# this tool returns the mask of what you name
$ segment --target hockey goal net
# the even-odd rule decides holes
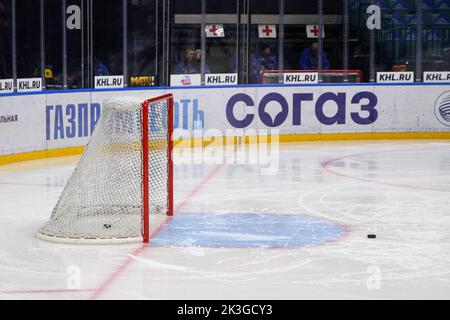
[[[312,83],[347,83],[345,82],[355,83],[363,81],[363,74],[361,70],[263,70],[260,74],[260,83],[265,84],[286,84],[293,83],[291,84]]]
[[[173,215],[173,173],[172,164],[173,96],[169,94],[143,101],[135,98],[112,99],[104,103],[101,117],[85,150],[76,168],[64,189],[52,213],[49,221],[37,231],[38,238],[55,242],[96,244],[109,243],[149,242],[149,216],[158,216]]]

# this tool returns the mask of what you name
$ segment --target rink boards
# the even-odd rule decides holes
[[[328,140],[355,139],[404,139],[450,138],[450,84],[420,84],[396,85],[351,84],[347,85],[315,85],[299,86],[277,85],[220,87],[120,89],[99,91],[84,90],[50,91],[38,93],[0,95],[0,164],[44,157],[59,156],[81,153],[101,115],[102,105],[106,99],[126,96],[141,97],[146,99],[167,93],[174,93],[174,122],[178,135],[186,137],[200,137],[220,134],[230,135],[271,133],[278,136],[280,141]]]

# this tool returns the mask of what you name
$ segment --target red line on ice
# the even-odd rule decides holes
[[[187,195],[181,203],[177,205],[177,207],[173,210],[177,213],[185,207],[192,199],[218,172],[222,169],[224,165],[222,163],[221,165],[217,165],[197,186]]]
[[[397,187],[401,187],[406,188],[418,190],[424,190],[442,192],[450,192],[450,190],[428,187],[422,187],[411,185],[395,183],[374,180],[363,178],[357,177],[347,174],[339,172],[330,168],[330,166],[333,162],[345,159],[352,158],[356,158],[362,156],[384,153],[390,153],[397,152],[403,150],[393,150],[389,151],[385,151],[369,153],[361,154],[354,154],[346,155],[341,157],[330,159],[322,163],[321,164],[322,168],[326,171],[337,176],[343,177],[355,180],[372,183]]]
[[[134,257],[140,255],[144,250],[144,249],[148,248],[149,244],[161,230],[173,217],[168,216],[164,222],[149,236],[150,241],[146,244],[142,244],[123,261],[101,284],[98,288],[96,288],[89,298],[91,300],[95,300],[107,290],[115,279],[130,265],[133,260],[134,262]],[[221,170],[224,165],[222,164],[216,166],[186,197],[174,210],[174,212],[178,212],[190,202],[196,194],[198,194],[205,185]]]

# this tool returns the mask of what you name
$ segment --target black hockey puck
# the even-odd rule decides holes
[[[374,234],[369,234],[368,233],[367,238],[371,239],[375,239],[376,237],[376,235]]]
[[[104,228],[107,229],[111,228],[111,224],[104,224]]]

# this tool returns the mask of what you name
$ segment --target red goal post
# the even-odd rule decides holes
[[[167,209],[166,213],[169,217],[173,215],[173,158],[172,160],[173,142],[172,138],[173,132],[173,94],[166,94],[161,96],[146,100],[142,105],[142,117],[141,121],[142,125],[142,154],[143,176],[142,182],[143,194],[143,221],[142,232],[143,242],[145,243],[149,242],[149,215],[150,211],[149,206],[149,183],[150,185],[149,176],[150,169],[149,166],[149,122],[145,120],[149,120],[149,106],[166,101],[167,123],[167,203]]]
[[[260,73],[260,84],[287,84],[291,83],[299,84],[306,83],[304,84],[319,83],[354,83],[363,82],[363,72],[360,70],[262,70]],[[291,82],[285,80],[289,77],[293,78],[296,80]],[[311,79],[315,77],[313,75],[317,75],[313,82]]]

